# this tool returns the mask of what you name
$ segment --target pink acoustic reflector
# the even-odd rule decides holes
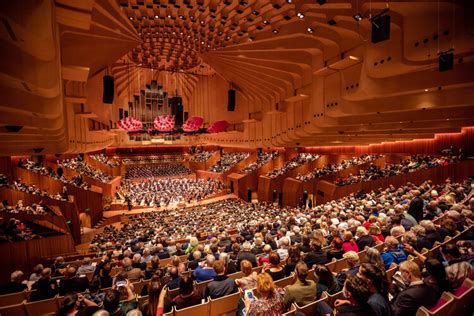
[[[217,121],[211,124],[207,129],[208,132],[211,133],[215,133],[224,132],[227,128],[229,125],[229,123],[227,121],[223,120],[221,121]]]
[[[154,121],[154,125],[155,129],[161,132],[169,132],[173,130],[175,123],[175,116],[173,115],[160,115],[162,116],[157,116]]]
[[[182,126],[184,132],[193,132],[198,131],[203,122],[203,117],[193,116],[189,118],[188,119]]]
[[[142,122],[135,118],[131,117],[127,117],[122,119],[117,122],[117,126],[122,129],[130,132],[131,131],[138,131],[142,129],[144,127],[143,126]]]

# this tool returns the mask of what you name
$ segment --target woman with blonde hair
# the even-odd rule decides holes
[[[343,235],[344,239],[343,245],[342,247],[345,253],[349,251],[359,252],[359,250],[355,240],[351,231],[346,230]]]
[[[257,276],[257,291],[259,295],[259,298],[252,301],[246,297],[244,299],[246,314],[248,316],[263,316],[261,315],[275,316],[283,314],[285,311],[285,307],[283,297],[277,289],[270,275],[266,273],[263,273]]]
[[[244,275],[243,277],[235,280],[235,282],[243,291],[248,289],[252,289],[256,287],[257,281],[257,273],[251,269],[253,268],[251,261],[245,259],[241,261],[240,265],[241,271]]]
[[[366,252],[365,261],[367,263],[373,264],[379,268],[385,273],[385,270],[383,261],[379,251],[375,248],[368,248]]]
[[[317,229],[313,231],[313,238],[317,240],[323,248],[327,246],[327,241],[322,232],[320,229]]]

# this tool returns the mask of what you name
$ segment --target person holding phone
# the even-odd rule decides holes
[[[260,298],[252,300],[253,293],[249,291],[246,291],[244,296],[245,310],[246,311],[245,315],[250,316],[264,315],[273,316],[280,315],[285,312],[285,307],[282,295],[273,282],[272,277],[267,273],[262,273],[257,276],[257,291]]]

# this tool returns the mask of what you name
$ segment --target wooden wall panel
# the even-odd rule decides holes
[[[3,286],[9,282],[11,272],[18,270],[22,270],[27,278],[32,272],[32,268],[37,264],[42,262],[41,259],[45,257],[50,257],[66,253],[70,253],[75,251],[73,240],[69,235],[62,235],[60,236],[48,237],[26,241],[21,241],[10,243],[4,242],[0,244],[0,253],[2,253],[2,260],[0,260],[0,285]]]

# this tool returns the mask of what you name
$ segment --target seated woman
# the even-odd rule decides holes
[[[315,282],[317,283],[317,299],[319,299],[324,291],[328,292],[330,294],[335,294],[341,290],[339,287],[335,277],[329,269],[324,265],[316,265],[314,269]]]
[[[301,252],[298,246],[296,245],[292,245],[291,247],[290,245],[288,252],[288,256],[285,261],[285,266],[284,268],[285,272],[285,276],[289,276],[295,269],[296,264],[301,260]]]
[[[285,307],[283,297],[277,289],[271,277],[268,273],[263,273],[257,276],[257,291],[259,295],[259,298],[252,301],[246,297],[244,299],[246,314],[244,315],[251,316],[268,315],[270,316],[283,314],[285,311]]]
[[[200,304],[202,299],[200,294],[196,288],[195,290],[194,284],[192,278],[187,276],[183,276],[180,281],[179,290],[179,294],[172,301],[176,308],[177,309],[181,309]]]
[[[277,252],[273,252],[270,254],[269,261],[269,265],[267,266],[264,265],[263,271],[269,274],[273,280],[274,281],[280,280],[281,279],[285,277],[285,271],[280,262],[280,257]]]
[[[337,259],[337,260],[342,259],[342,257],[344,253],[343,247],[343,243],[342,239],[338,236],[337,236],[333,238],[333,239],[330,246],[330,249],[327,254],[328,256],[328,260]]]
[[[243,259],[240,264],[240,268],[244,275],[243,277],[235,280],[235,282],[243,291],[248,289],[252,289],[256,287],[257,273],[252,270],[252,264],[250,261]]]

